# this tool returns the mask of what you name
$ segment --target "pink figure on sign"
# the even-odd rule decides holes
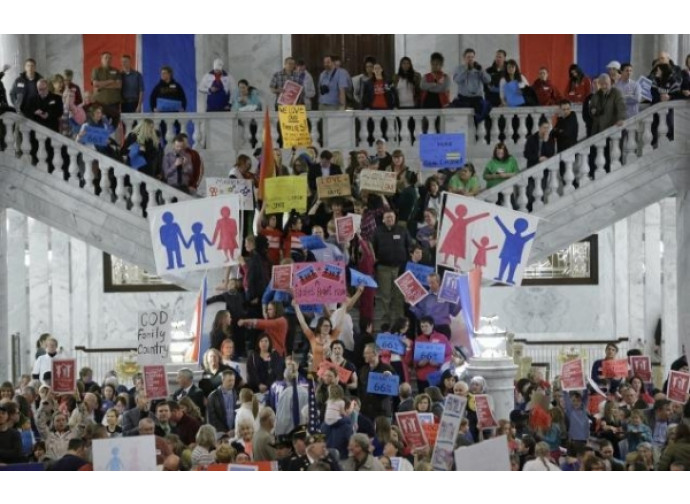
[[[472,238],[472,242],[478,250],[473,261],[474,265],[480,267],[486,267],[487,261],[487,251],[498,249],[498,245],[489,246],[489,238],[485,236],[481,238],[480,243],[478,243]]]
[[[464,217],[467,215],[467,207],[463,204],[456,206],[454,215],[448,208],[444,208],[444,214],[452,223],[452,224],[440,248],[440,253],[445,255],[444,263],[447,265],[449,256],[453,256],[454,260],[453,264],[457,269],[457,263],[458,259],[466,259],[466,238],[468,225],[477,220],[488,217],[490,214],[487,212],[468,217]]]
[[[229,207],[225,206],[220,209],[221,217],[217,222],[212,240],[213,244],[217,244],[217,248],[223,251],[226,257],[226,262],[231,261],[234,257],[235,252],[238,248],[237,237],[238,229],[236,220],[230,217],[231,211]]]

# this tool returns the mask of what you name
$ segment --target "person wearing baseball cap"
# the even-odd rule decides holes
[[[620,62],[616,60],[612,60],[607,64],[606,68],[612,82],[612,85],[615,85],[620,78],[621,74],[621,66]]]

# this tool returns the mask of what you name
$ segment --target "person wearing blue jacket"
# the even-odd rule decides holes
[[[582,393],[575,391],[563,394],[569,427],[568,434],[571,441],[574,445],[579,445],[584,446],[588,440],[590,431],[589,416],[586,407],[588,396],[588,390],[585,389]]]

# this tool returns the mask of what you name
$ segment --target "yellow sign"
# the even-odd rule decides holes
[[[307,197],[308,193],[306,176],[281,176],[266,178],[264,182],[265,200],[265,214],[284,213],[294,209],[300,212],[307,212]]]
[[[317,186],[317,192],[319,199],[325,199],[337,197],[351,196],[351,187],[349,175],[345,174],[340,175],[324,176],[316,178]]]
[[[279,120],[283,142],[283,148],[302,147],[309,147],[312,143],[308,125],[306,109],[304,105],[295,106],[293,105],[279,105],[278,109],[279,113]]]

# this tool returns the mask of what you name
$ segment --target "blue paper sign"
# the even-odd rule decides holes
[[[439,301],[445,301],[454,304],[458,304],[460,300],[460,274],[447,271],[444,274],[442,283],[437,297]]]
[[[429,373],[427,376],[427,382],[428,382],[430,386],[440,386],[441,382],[441,378],[443,373],[440,371],[434,371],[436,372]]]
[[[93,126],[88,126],[88,125],[84,127],[84,134],[80,137],[80,142],[84,144],[92,144],[98,146],[106,146],[108,143],[108,139],[110,135],[110,130],[104,128]]]
[[[402,336],[396,334],[386,333],[379,333],[376,338],[376,345],[379,349],[383,350],[387,350],[400,355],[404,355],[406,352],[406,346],[402,340]]]
[[[139,144],[135,142],[129,148],[129,166],[138,170],[147,164],[147,161],[140,152],[140,148]]]
[[[322,313],[323,309],[323,305],[310,304],[306,304],[304,305],[300,305],[300,310],[304,313]]]
[[[174,100],[163,98],[157,98],[156,103],[156,108],[158,112],[178,112],[182,110],[182,102],[178,100]]]
[[[415,363],[422,360],[427,360],[434,364],[438,365],[443,364],[445,357],[445,345],[440,343],[422,342],[415,342],[413,359]]]
[[[465,135],[461,133],[454,133],[452,134],[431,134],[421,135],[420,144],[420,158],[424,168],[447,168],[460,167],[464,165],[466,158],[466,146]]]
[[[354,287],[359,287],[361,284],[365,287],[378,288],[377,282],[370,276],[362,273],[350,267],[351,278],[350,276],[350,285]]]
[[[320,236],[308,235],[300,237],[301,242],[303,247],[308,250],[316,250],[323,249],[327,248],[326,245]]]
[[[410,271],[419,282],[425,287],[429,287],[427,276],[435,272],[434,267],[412,262],[408,262],[406,265],[406,271]]]
[[[368,375],[367,393],[377,394],[382,395],[397,396],[399,391],[399,377],[396,375],[387,375],[383,373],[370,372]]]
[[[637,83],[641,89],[641,95],[644,100],[651,102],[653,100],[651,91],[652,85],[652,81],[648,78],[643,76],[637,79]]]

